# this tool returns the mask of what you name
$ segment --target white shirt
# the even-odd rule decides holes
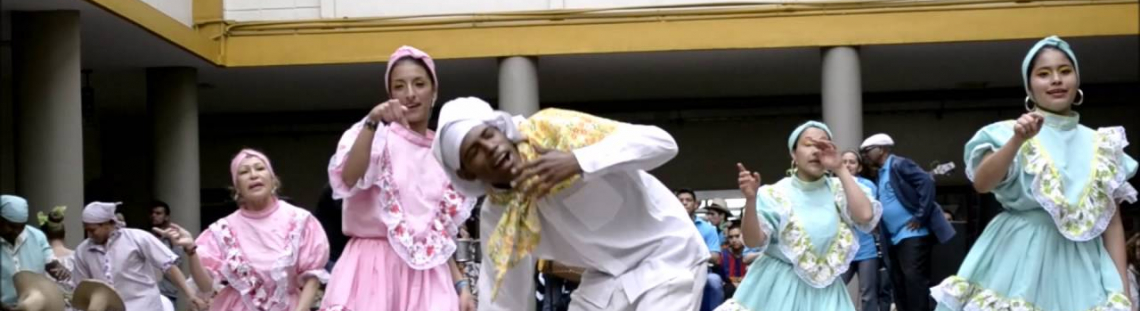
[[[1140,303],[1140,289],[1137,288],[1139,284],[1138,285],[1137,278],[1137,267],[1130,265],[1127,273],[1130,284],[1130,297],[1132,301],[1134,309]]]
[[[127,310],[136,311],[162,310],[161,297],[158,284],[163,278],[153,272],[157,270],[167,271],[174,266],[178,258],[175,254],[152,234],[146,231],[130,228],[120,228],[113,232],[106,243],[102,245],[95,244],[92,240],[86,239],[80,244],[72,255],[73,260],[72,277],[77,286],[80,280],[95,279],[111,283],[123,300]]]
[[[604,309],[617,288],[624,289],[629,301],[634,301],[644,292],[681,274],[691,275],[693,267],[704,264],[709,256],[708,250],[684,208],[668,188],[646,171],[665,163],[677,154],[677,145],[668,133],[656,127],[627,124],[622,126],[598,143],[573,151],[584,172],[582,181],[555,195],[539,200],[538,207],[542,228],[541,241],[532,256],[588,269],[577,292],[589,303]],[[498,299],[492,301],[490,296],[495,273],[489,259],[484,257],[483,273],[480,279],[480,310],[524,310],[528,299],[516,299],[512,297],[533,297],[533,261],[519,262],[504,278]],[[504,208],[488,201],[484,202],[483,224],[497,224]],[[489,237],[490,230],[485,230],[484,238]]]

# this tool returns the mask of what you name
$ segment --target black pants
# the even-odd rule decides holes
[[[933,244],[932,236],[906,238],[897,245],[892,245],[890,249],[891,270],[891,277],[893,285],[895,303],[898,311],[932,311],[930,293],[931,261],[930,257]]]

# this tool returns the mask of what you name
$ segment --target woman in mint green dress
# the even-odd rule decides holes
[[[862,186],[842,164],[835,146],[830,142],[831,132],[823,123],[812,121],[798,127],[788,139],[788,148],[792,155],[794,168],[789,176],[771,185],[759,187],[760,177],[738,164],[739,174],[738,182],[746,199],[742,227],[746,246],[761,249],[765,255],[753,263],[734,296],[716,310],[793,311],[816,311],[855,310],[844,283],[835,281],[847,271],[859,248],[854,230],[868,232],[878,223],[881,213],[881,205],[872,199],[869,188]],[[832,171],[837,177],[827,177],[826,171]]]
[[[965,146],[966,172],[980,193],[992,192],[1006,210],[993,219],[976,242],[956,275],[950,277],[931,290],[940,310],[1036,310],[1044,311],[1131,310],[1125,273],[1124,235],[1117,204],[1122,201],[1135,202],[1137,191],[1126,181],[1136,173],[1138,163],[1122,151],[1128,143],[1123,128],[1113,127],[1094,130],[1079,124],[1079,115],[1071,109],[1084,101],[1084,94],[1080,91],[1077,59],[1067,43],[1055,36],[1043,39],[1030,50],[1022,65],[1028,112],[1016,120],[998,122],[982,128]]]

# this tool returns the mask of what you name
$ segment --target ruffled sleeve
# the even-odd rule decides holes
[[[870,201],[872,210],[872,218],[869,222],[861,224],[854,221],[851,216],[848,207],[846,195],[839,180],[837,179],[831,181],[838,188],[834,190],[836,205],[839,210],[843,221],[854,228],[865,233],[869,233],[875,228],[882,216],[882,205],[876,198],[873,189],[862,184],[857,181],[856,183]]]
[[[303,285],[308,278],[315,278],[323,284],[327,283],[329,279],[329,274],[325,267],[329,259],[329,243],[325,232],[317,219],[310,215],[305,222],[305,228],[301,235],[301,239],[296,266],[296,271],[298,276],[298,280],[297,284]]]
[[[785,216],[783,209],[783,205],[776,201],[776,189],[774,185],[765,185],[760,188],[757,193],[757,215],[760,216],[760,229],[765,233],[767,240],[762,244],[752,250],[756,252],[765,252],[769,246],[778,243],[778,234],[775,228],[779,228]]]
[[[1098,129],[1098,134],[1103,136],[1104,138],[1107,151],[1111,153],[1116,163],[1116,174],[1112,176],[1112,180],[1109,185],[1112,190],[1111,196],[1117,204],[1124,202],[1135,203],[1137,199],[1137,190],[1127,181],[1135,176],[1138,166],[1137,161],[1133,158],[1125,153],[1124,150],[1129,144],[1123,127],[1110,127]]]
[[[362,119],[345,132],[338,143],[336,152],[330,160],[328,167],[329,183],[333,191],[333,198],[338,200],[353,196],[360,191],[378,184],[384,168],[379,165],[385,146],[388,129],[386,125],[377,128],[371,147],[371,155],[368,166],[363,177],[352,186],[345,184],[342,179],[342,172],[349,153],[359,134],[364,128],[364,120]]]
[[[965,145],[964,161],[966,165],[966,174],[968,179],[973,183],[976,171],[987,154],[995,152],[1003,146],[1014,135],[1013,131],[1014,121],[1003,121],[988,125],[979,130]],[[997,192],[1016,188],[1011,187],[1020,177],[1018,168],[1022,166],[1018,157],[1015,157],[1003,179],[1002,179],[993,191]]]
[[[211,276],[213,285],[212,292],[218,292],[225,288],[225,279],[220,271],[223,267],[224,256],[218,242],[213,225],[210,228],[204,231],[198,238],[195,243],[197,246],[197,255],[203,268]]]

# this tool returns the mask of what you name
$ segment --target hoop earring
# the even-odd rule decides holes
[[[1079,106],[1084,103],[1083,102],[1085,98],[1085,97],[1082,90],[1078,89],[1078,93],[1077,95],[1079,98],[1080,99],[1076,101],[1071,105],[1075,106]]]
[[[1031,104],[1032,100],[1031,100],[1030,96],[1026,96],[1025,101],[1025,108],[1027,112],[1032,112],[1033,110],[1033,108]]]

